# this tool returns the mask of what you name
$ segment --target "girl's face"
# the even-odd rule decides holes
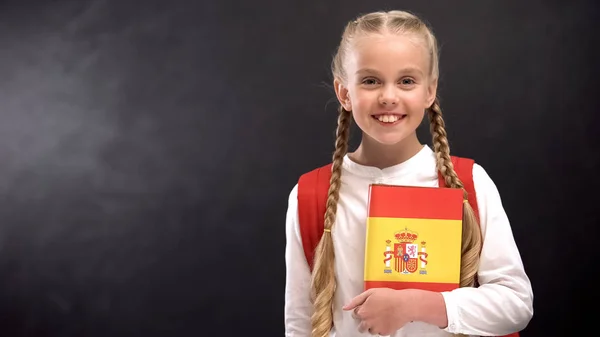
[[[437,80],[430,78],[430,57],[423,41],[412,35],[378,34],[369,34],[355,39],[344,60],[345,82],[335,80],[334,85],[338,98],[345,109],[352,112],[354,120],[366,136],[381,144],[390,145],[396,144],[411,136],[416,137],[416,130],[422,121],[426,110],[435,100],[437,85]]]

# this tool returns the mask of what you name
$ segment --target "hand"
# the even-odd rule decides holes
[[[347,311],[354,310],[353,317],[360,321],[358,330],[362,333],[367,331],[371,334],[390,335],[408,323],[412,321],[411,311],[414,307],[414,297],[411,290],[395,290],[387,288],[373,288],[362,293],[351,300],[343,309]]]

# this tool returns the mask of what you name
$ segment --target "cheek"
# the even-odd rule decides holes
[[[414,91],[408,92],[401,100],[403,103],[412,108],[417,108],[421,109],[422,108],[426,108],[427,104],[427,98],[428,98],[425,92],[420,90],[416,90]]]
[[[356,109],[363,109],[371,106],[378,103],[377,96],[376,92],[363,91],[352,93],[350,95],[353,108]]]

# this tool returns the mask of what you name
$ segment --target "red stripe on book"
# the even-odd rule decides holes
[[[414,187],[383,185],[371,185],[369,196],[369,217],[410,218],[461,220],[463,211],[462,207],[463,197],[463,193],[461,189],[446,188],[434,188]]]
[[[373,288],[389,288],[397,290],[408,289],[418,289],[438,292],[451,291],[459,287],[459,285],[455,283],[442,283],[420,282],[403,282],[381,281],[365,281],[365,290]]]

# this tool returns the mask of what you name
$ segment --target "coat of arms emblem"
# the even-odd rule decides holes
[[[385,258],[384,260],[385,266],[384,273],[392,273],[393,271],[404,274],[411,274],[419,271],[419,274],[427,274],[426,266],[428,254],[426,251],[426,242],[424,241],[418,242],[418,233],[405,229],[405,230],[394,233],[394,237],[395,241],[392,246],[392,240],[386,240],[386,249],[384,253]],[[392,258],[393,260],[393,269],[392,266]]]

